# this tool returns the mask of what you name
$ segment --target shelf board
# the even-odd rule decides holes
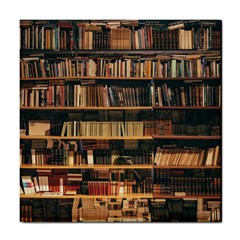
[[[156,169],[220,169],[223,167],[219,166],[165,166],[153,165],[153,168]]]
[[[153,194],[153,198],[168,199],[191,199],[189,198],[194,199],[221,199],[221,196],[217,196],[201,195],[197,196],[193,195],[187,196],[179,196],[167,195],[157,194]]]
[[[50,139],[69,140],[143,140],[152,139],[152,136],[125,136],[127,137],[119,136],[74,136],[47,136],[31,135],[33,136],[25,135],[20,135],[20,139],[25,140],[42,139],[46,140]]]
[[[90,165],[86,164],[78,165],[52,165],[48,164],[44,165],[20,164],[20,168],[23,169],[154,169],[203,169],[220,169],[223,167],[219,166],[162,166],[146,164],[121,165],[101,164],[94,164]]]
[[[125,165],[121,165],[99,164],[94,164],[90,165],[86,164],[78,165],[69,165],[65,166],[61,165],[37,165],[21,164],[20,167],[22,169],[152,169],[152,165],[142,164]]]
[[[74,110],[74,111],[81,110],[150,110],[153,108],[150,106],[137,106],[135,107],[20,107],[20,110],[47,110],[62,111],[67,110],[65,111]]]
[[[25,135],[20,135],[20,139],[23,140],[43,139],[46,140],[51,139],[70,140],[142,140],[161,139],[172,139],[191,140],[222,140],[221,136],[189,136],[169,135],[165,136],[163,135],[143,136],[95,136],[49,136],[31,135],[33,136]]]
[[[116,195],[87,195],[81,194],[71,195],[53,196],[48,196],[50,195],[44,196],[40,193],[35,193],[37,194],[27,194],[29,195],[24,194],[20,194],[20,198],[23,199],[42,199],[46,198],[61,199],[66,199],[83,198],[104,198],[152,198],[153,196],[152,194],[148,193],[139,193],[125,194],[114,196]]]
[[[170,135],[166,136],[162,135],[152,135],[153,139],[173,139],[190,140],[218,140],[222,139],[221,136],[194,136],[178,135]]]
[[[78,54],[81,55],[133,55],[161,55],[186,54],[216,54],[220,55],[221,54],[221,50],[217,50],[191,49],[168,50],[147,50],[143,49],[139,50],[134,49],[130,49],[128,50],[20,50],[20,55],[34,56],[53,55],[74,55],[74,56]]]
[[[223,108],[220,106],[154,106],[151,108],[156,109],[176,109],[191,110],[191,109],[194,110],[220,110]]]
[[[103,77],[97,76],[75,76],[69,77],[71,76],[67,76],[63,77],[47,77],[29,78],[20,78],[20,81],[49,81],[54,80],[52,81],[60,80],[71,81],[88,80],[118,80],[116,81],[122,80],[126,80],[143,81],[149,81],[153,79],[152,77],[107,77],[101,76]]]
[[[172,109],[195,110],[220,110],[223,108],[219,106],[202,107],[190,106],[146,106],[122,107],[92,107],[88,106],[90,107],[20,107],[20,110],[32,111],[33,110],[39,110],[58,111],[71,111],[90,110],[143,110],[162,109],[167,109],[171,110]]]
[[[80,194],[70,195],[54,196],[48,195],[44,196],[40,193],[35,193],[37,194],[20,194],[20,198],[23,199],[41,199],[48,198],[59,199],[63,199],[86,198],[133,198],[149,198],[154,199],[158,198],[163,199],[208,199],[221,199],[221,196],[204,196],[206,195],[198,196],[193,195],[189,196],[183,196],[163,195],[159,194],[143,193],[139,193],[125,194],[114,196],[116,195],[88,195]]]
[[[161,77],[163,78],[155,77],[114,77],[94,76],[66,76],[64,77],[48,77],[28,78],[20,78],[20,81],[52,81],[61,80],[70,81],[89,80],[111,80],[124,81],[128,80],[137,81],[152,81],[150,80],[159,81],[164,81],[168,80],[173,81],[196,81],[215,80],[221,80],[221,77],[178,77],[174,78],[170,77]]]
[[[153,80],[156,81],[165,81],[167,80],[174,81],[172,80],[177,81],[190,81],[188,82],[192,81],[194,82],[197,81],[213,80],[221,80],[221,77],[173,77],[175,78],[171,77],[164,77],[160,78],[158,77],[154,77]]]

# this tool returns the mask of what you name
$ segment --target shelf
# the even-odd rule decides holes
[[[89,198],[151,198],[170,199],[190,199],[188,198],[195,199],[221,199],[221,196],[203,196],[205,195],[199,196],[194,196],[196,195],[188,196],[181,196],[165,195],[157,194],[145,193],[141,193],[117,195],[87,195],[81,194],[71,195],[53,196],[50,195],[44,196],[40,193],[35,193],[37,194],[30,194],[26,195],[24,194],[20,194],[20,198],[23,199],[38,199],[42,198],[42,199],[46,198],[63,199],[86,198],[84,199]]]
[[[198,81],[213,80],[221,80],[221,77],[174,77],[176,78],[169,77],[157,78],[159,77],[154,77],[153,80],[156,81],[167,81],[165,80],[174,81],[190,81],[188,82],[194,81],[192,82]]]
[[[20,135],[20,139],[25,140],[41,139],[46,140],[52,139],[67,140],[145,140],[152,139],[152,136],[125,136],[127,137],[119,136],[74,136],[76,137],[72,136],[37,136],[39,135],[34,136],[24,135]]]
[[[156,109],[170,109],[189,110],[193,109],[191,110],[220,110],[223,108],[220,106],[154,106],[151,108]]]
[[[146,164],[145,164],[122,165],[100,164],[87,165],[89,164],[75,165],[49,165],[51,164],[45,165],[39,165],[25,164],[21,164],[20,167],[22,169],[154,169],[203,169],[220,169],[223,167],[219,166],[162,166]]]
[[[134,50],[20,50],[20,55],[23,56],[23,55],[34,56],[58,55],[75,55],[73,56],[80,55],[118,55],[126,55],[124,54],[131,55],[162,55],[187,54],[221,54],[221,50],[217,50],[191,49],[168,50],[146,50],[144,49],[138,50],[132,49]]]
[[[25,111],[35,110],[62,111],[70,111],[89,110],[143,110],[162,109],[170,109],[168,110],[174,109],[193,110],[220,110],[223,108],[219,106],[202,107],[190,106],[146,106],[135,106],[133,107],[20,107],[20,110],[27,110]]]
[[[23,140],[43,139],[46,140],[52,139],[67,140],[142,140],[161,139],[172,139],[191,140],[222,140],[221,136],[187,136],[183,135],[183,136],[176,135],[160,136],[162,135],[144,136],[124,136],[126,137],[120,136],[43,136],[35,135],[31,136],[27,135],[20,135],[20,139]]]
[[[156,169],[220,169],[223,167],[219,166],[165,166],[153,165],[153,168]]]
[[[187,196],[179,196],[167,195],[157,194],[153,194],[153,198],[169,199],[190,199],[188,198],[195,199],[221,199],[221,196],[207,196],[203,195],[199,196],[201,195],[197,196],[193,195]]]
[[[128,80],[137,81],[148,81],[152,80],[157,81],[164,81],[168,80],[173,81],[177,80],[178,81],[195,81],[214,80],[221,80],[221,77],[175,77],[177,78],[165,77],[161,78],[155,77],[109,77],[89,76],[75,76],[69,77],[65,76],[67,77],[48,77],[28,78],[20,78],[20,81],[53,81],[60,80],[71,81],[88,80],[111,80],[124,81]]]
[[[90,165],[86,164],[78,165],[69,165],[65,166],[61,165],[35,165],[24,164],[20,165],[21,170],[22,169],[152,169],[152,165],[143,164],[123,165],[115,165],[105,164],[107,165],[100,164],[96,164]]]
[[[52,81],[60,80],[64,80],[68,82],[70,81],[74,81],[75,82],[81,80],[115,80],[119,81],[124,80],[124,81],[128,80],[141,81],[149,81],[153,79],[154,78],[148,77],[108,77],[90,76],[79,76],[71,77],[65,76],[67,77],[48,77],[30,78],[21,78],[20,81],[49,81],[54,80]]]
[[[190,140],[218,140],[222,139],[221,136],[194,136],[178,135],[170,135],[166,136],[156,135],[152,135],[153,139],[173,139]]]
[[[71,195],[53,196],[44,196],[40,193],[35,193],[37,194],[31,194],[27,195],[23,194],[20,194],[20,198],[23,199],[38,199],[43,198],[41,199],[47,198],[62,199],[66,199],[83,198],[120,198],[152,198],[153,196],[152,194],[148,193],[135,193],[131,194],[115,195],[85,195],[81,194]]]
[[[43,110],[66,111],[64,110],[68,111],[71,110],[75,111],[80,110],[150,110],[153,108],[150,106],[137,106],[135,107],[20,107],[20,110]]]

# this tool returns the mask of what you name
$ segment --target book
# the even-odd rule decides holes
[[[29,120],[29,135],[31,136],[36,135],[49,136],[50,134],[50,121],[42,120]]]

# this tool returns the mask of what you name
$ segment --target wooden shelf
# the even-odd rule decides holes
[[[146,164],[121,165],[101,164],[99,164],[87,165],[89,164],[75,165],[52,165],[48,164],[44,165],[20,164],[20,168],[23,169],[154,169],[203,169],[219,169],[223,168],[220,166],[162,166]]]
[[[124,136],[126,137],[120,136],[47,136],[31,135],[33,136],[25,135],[20,135],[20,139],[23,140],[43,139],[46,140],[52,139],[67,140],[142,140],[161,139],[172,139],[191,140],[221,140],[221,136],[188,136],[182,135],[184,136],[175,135],[161,136],[163,135],[143,136]]]
[[[42,199],[46,198],[61,199],[65,199],[84,198],[110,198],[151,198],[170,199],[216,199],[221,199],[221,196],[204,196],[206,195],[198,196],[193,195],[191,196],[183,196],[163,195],[159,194],[143,193],[134,193],[130,194],[114,195],[86,195],[82,194],[70,195],[64,195],[60,196],[48,195],[44,196],[40,193],[35,193],[37,194],[27,194],[29,195],[24,194],[20,194],[20,198],[23,199]]]
[[[124,81],[128,80],[139,81],[149,81],[153,79],[152,77],[112,77],[88,76],[75,76],[70,77],[66,76],[67,77],[47,77],[29,78],[20,78],[20,81],[52,81],[60,80],[71,81],[88,80],[115,80],[119,81],[124,80]]]
[[[35,165],[23,164],[19,166],[22,169],[152,169],[152,165],[142,164],[125,165],[121,165],[99,164],[87,165],[89,164],[75,165],[69,165],[65,166],[61,165]]]
[[[219,166],[163,166],[153,165],[153,168],[156,169],[220,169],[223,167]]]
[[[221,136],[194,136],[178,135],[170,135],[166,136],[156,135],[152,135],[153,139],[174,139],[178,140],[176,139],[187,140],[220,140],[221,138]]]
[[[200,196],[201,195],[197,196],[193,195],[189,196],[179,196],[167,195],[157,194],[153,194],[153,198],[168,199],[190,199],[188,198],[197,199],[221,199],[221,196],[208,196],[204,195]]]
[[[137,106],[135,107],[20,107],[20,110],[43,110],[65,111],[74,110],[72,111],[87,110],[150,110],[153,108],[150,106]]]
[[[34,136],[24,135],[20,135],[20,139],[25,140],[41,139],[46,140],[52,139],[67,140],[145,140],[152,139],[152,136],[125,136],[127,137],[119,136],[74,136],[69,137],[65,136],[37,136],[39,135]]]
[[[189,110],[193,109],[191,110],[220,110],[223,108],[220,106],[154,106],[151,108],[156,109],[170,109]]]
[[[25,55],[33,57],[40,57],[46,55],[74,55],[74,56],[78,54],[85,55],[118,55],[126,55],[124,54],[131,55],[163,55],[184,54],[184,55],[191,54],[216,54],[220,55],[221,54],[221,50],[214,50],[194,49],[190,49],[168,50],[148,50],[142,49],[140,50],[130,49],[128,50],[20,50],[20,55],[23,56]]]
[[[135,106],[133,107],[20,107],[20,110],[32,111],[33,110],[39,110],[58,111],[71,111],[90,110],[143,110],[162,109],[167,109],[172,110],[170,109],[189,110],[187,109],[192,110],[220,110],[223,108],[219,106],[202,107],[190,106],[145,106]]]
[[[198,81],[213,80],[221,80],[221,77],[174,77],[176,78],[169,77],[157,78],[159,77],[154,77],[153,80],[156,81],[164,81],[168,80],[175,81],[194,81],[192,82]]]
[[[114,196],[116,195],[87,195],[81,194],[71,195],[53,196],[49,196],[51,195],[44,196],[40,193],[35,193],[37,194],[30,194],[28,195],[24,194],[20,194],[20,198],[23,199],[38,199],[42,198],[42,199],[46,198],[61,199],[66,199],[83,198],[120,198],[151,198],[154,196],[151,194],[143,193],[139,193],[125,194]]]
[[[178,77],[174,78],[170,77],[165,77],[161,78],[155,77],[118,77],[90,76],[76,76],[68,77],[70,76],[67,76],[63,77],[48,77],[28,78],[20,78],[20,81],[53,81],[60,80],[71,81],[88,80],[111,80],[124,81],[128,80],[137,81],[152,81],[150,80],[159,81],[164,81],[168,80],[175,81],[196,81],[215,80],[221,80],[221,77]]]

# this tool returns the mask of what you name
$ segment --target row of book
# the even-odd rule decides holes
[[[64,122],[62,130],[61,136],[138,136],[161,135],[165,136],[172,135],[178,135],[201,136],[220,136],[221,132],[221,129],[219,125],[212,126],[208,123],[182,124],[176,123],[172,123],[171,120],[148,120],[141,122],[140,121],[134,122],[135,121],[129,122],[84,122],[82,121],[78,122],[76,121]]]
[[[138,122],[93,122],[95,121],[89,122],[85,122],[81,121],[79,122],[75,121],[72,121],[68,122],[64,122],[62,130],[61,136],[143,136],[144,134],[144,122],[136,121]]]
[[[160,85],[153,88],[154,93],[151,95],[152,99],[152,105],[155,106],[194,106],[198,107],[213,106],[221,106],[221,100],[222,102],[221,93],[221,85],[211,85],[207,83],[197,83],[189,84],[182,86],[172,86],[166,83]]]
[[[38,84],[32,87],[22,87],[20,91],[20,106],[25,107],[45,107],[49,106],[62,107],[93,107],[128,106],[151,106],[150,92],[150,88],[145,86],[133,86],[135,87],[112,85],[103,84],[89,85],[72,84],[62,85],[58,85]]]
[[[188,147],[182,148],[163,148],[157,147],[154,160],[154,164],[155,164],[159,166],[219,166],[220,164],[220,152],[219,145],[215,146],[217,147],[211,147],[207,149],[202,149],[186,148]]]
[[[153,194],[180,196],[190,196],[194,195],[199,196],[203,195],[210,196],[221,196],[221,175],[220,171],[216,170],[206,170],[190,171],[177,169],[179,170],[173,169],[155,169],[154,176]]]
[[[22,199],[20,203],[20,221],[23,222],[72,222],[72,214],[73,200],[71,199],[30,199],[32,200],[26,199]]]
[[[22,87],[20,91],[20,106],[23,107],[80,107],[95,107],[124,106],[130,107],[133,106],[207,106],[221,106],[221,85],[212,85],[204,83],[194,83],[181,86],[171,86],[166,83],[164,83],[155,87],[155,84],[151,85],[149,84],[145,86],[135,86],[131,87],[127,86],[109,85],[105,84],[87,85],[74,84],[60,85],[37,84],[32,87]]]
[[[119,150],[107,150],[97,149],[93,150],[79,151],[65,150],[61,148],[43,149],[31,149],[30,150],[24,149],[20,149],[20,164],[45,165],[60,165],[69,166],[87,164],[127,164],[126,160],[129,161],[133,164],[152,164],[152,160],[153,156],[152,151],[146,150],[129,150],[121,151],[123,155],[121,155]]]
[[[127,26],[120,23],[114,25],[99,21],[99,23],[79,22],[61,21],[57,22],[43,21],[38,22],[22,21],[20,24],[20,49],[55,50],[64,50],[83,49],[90,50],[94,49],[98,50],[119,49],[189,49],[196,49],[200,48],[207,49],[219,49],[221,46],[220,38],[221,39],[220,31],[217,27],[217,23],[213,21],[210,25],[197,23],[187,24],[187,28],[185,30],[185,23],[178,24],[170,26],[161,24],[156,25],[148,22],[146,25],[140,25],[133,22],[133,24]]]
[[[88,181],[88,194],[91,195],[103,195],[110,196],[108,195],[118,196],[123,194],[142,193],[151,193],[152,185],[152,181],[151,177],[146,177],[146,179],[144,179],[138,182],[139,181],[128,179],[124,179],[124,181]]]
[[[149,204],[147,199],[139,199],[137,198],[131,199],[115,198],[117,199],[99,198],[91,199],[74,199],[72,211],[72,222],[151,222],[151,216],[149,208]]]
[[[66,170],[46,169],[38,169],[36,170],[36,174],[35,176],[27,175],[23,175],[21,176],[22,184],[22,189],[26,195],[41,192],[47,196],[49,192],[51,196],[57,196],[65,194],[75,194],[80,191],[80,187],[82,180],[82,173],[76,172],[67,172]]]
[[[117,198],[113,199],[107,198],[93,198],[85,199],[75,198],[74,200],[70,199],[36,199],[30,200],[22,199],[20,203],[20,222],[52,222],[56,221],[61,222],[181,222],[217,222],[221,221],[221,202],[217,200],[191,199],[150,199],[130,198],[126,199],[122,198]]]
[[[221,202],[212,200],[194,199],[188,199],[152,199],[150,203],[151,218],[153,222],[217,222],[221,221]]]
[[[201,195],[208,196],[220,196],[221,194],[221,188],[220,177],[187,177],[170,177],[170,183],[168,184],[153,183],[153,194],[180,196],[203,196]]]
[[[135,193],[152,193],[152,176],[143,176],[141,171],[141,177],[136,171],[130,170],[102,170],[100,169],[95,171],[91,170],[87,171],[78,171],[72,172],[67,170],[45,169],[37,169],[35,175],[21,175],[21,181],[22,193],[28,195],[40,193],[44,196],[59,196],[63,195],[74,194],[103,195],[117,195]],[[133,173],[137,174],[138,178],[134,180]]]
[[[160,55],[144,57],[136,56],[138,57],[131,57],[125,56],[121,58],[111,57],[106,58],[102,57],[98,58],[91,57],[81,57],[79,56],[71,58],[67,57],[52,58],[26,57],[20,59],[20,78],[27,78],[50,77],[97,77],[95,76],[104,77],[136,77],[143,78],[141,77],[158,78],[171,78],[202,77],[221,77],[221,59],[220,55],[209,55],[193,54],[191,55],[183,55],[179,56],[175,55],[171,56],[160,56]]]
[[[65,166],[88,164],[127,164],[129,161],[132,164],[152,164],[153,152],[149,150],[125,150],[120,152],[119,150],[103,150],[99,149],[82,151],[74,151],[55,148],[51,149],[43,149],[20,149],[20,164],[47,165],[47,164],[54,165],[67,165]],[[216,146],[204,149],[200,149],[188,147],[180,148],[175,147],[173,148],[165,148],[157,147],[153,163],[159,166],[220,166],[220,152],[219,145]]]

